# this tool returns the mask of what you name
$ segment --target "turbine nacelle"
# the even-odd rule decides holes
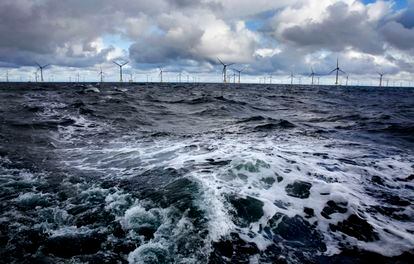
[[[120,82],[123,82],[123,80],[122,67],[128,64],[129,62],[130,61],[126,61],[122,63],[118,63],[117,61],[112,61],[113,63],[120,67]]]
[[[227,67],[235,64],[233,63],[226,64],[221,60],[219,60],[221,59],[217,57],[218,61],[223,65],[222,75],[223,73],[223,82],[226,83],[227,81]]]
[[[337,57],[337,62],[335,70],[334,68],[331,72],[330,71],[328,75],[333,74],[331,73],[336,72],[336,78],[335,85],[338,85],[339,84],[338,80],[339,76],[339,72],[344,73],[342,74],[347,74],[347,73],[340,69],[339,64],[339,60]]]
[[[43,65],[43,66],[36,62],[37,67],[38,65],[38,70],[40,70],[41,76],[41,80],[43,83],[43,69],[44,69],[49,66],[51,65],[49,64]]]

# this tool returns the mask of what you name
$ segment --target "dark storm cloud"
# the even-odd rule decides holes
[[[406,28],[412,29],[413,27],[414,29],[414,1],[410,1],[408,7],[401,14],[397,19],[397,22],[401,24]]]
[[[153,35],[142,38],[132,45],[129,50],[131,59],[133,57],[136,63],[151,63],[153,64],[169,62],[182,59],[191,59],[195,60],[203,58],[196,57],[196,53],[192,52],[193,48],[199,44],[203,32],[200,30],[196,31],[194,30],[185,34],[185,38],[173,38],[162,35]]]
[[[143,12],[147,15],[154,15],[166,10],[189,7],[199,4],[200,1],[177,0],[173,1],[156,0],[146,1],[121,0],[117,1],[101,0],[74,0],[68,1],[46,0],[1,0],[0,5],[0,35],[4,36],[0,40],[0,60],[10,65],[17,65],[21,66],[32,65],[34,60],[41,60],[59,64],[63,66],[88,66],[104,61],[106,56],[111,49],[97,50],[90,46],[92,42],[106,34],[124,34],[125,21],[129,18]]]
[[[293,26],[286,29],[282,32],[282,37],[286,40],[300,47],[313,47],[316,49],[327,48],[333,51],[341,51],[348,47],[352,47],[363,52],[374,54],[379,54],[383,52],[383,44],[374,27],[366,20],[366,13],[351,11],[349,5],[339,2],[328,7],[326,11],[327,17],[319,22],[314,22],[310,21],[306,24]]]
[[[75,6],[57,6],[55,1],[30,1],[18,0],[16,1],[4,0],[0,2],[0,32],[2,36],[8,36],[0,38],[0,60],[9,62],[18,65],[32,65],[34,60],[44,60],[58,62],[66,66],[70,64],[74,64],[70,62],[70,58],[75,58],[79,60],[77,64],[83,66],[92,65],[96,60],[101,59],[109,50],[105,50],[98,52],[94,51],[91,47],[91,42],[101,35],[101,33],[108,29],[98,16],[88,16],[84,13],[80,13],[79,11],[87,12],[88,8],[92,9],[85,4],[79,5],[79,9],[74,9]]]
[[[404,50],[414,49],[413,42],[414,44],[414,29],[410,29],[406,28],[401,24],[394,21],[387,23],[381,30],[382,33],[385,37],[388,43],[389,43],[399,49]]]
[[[401,14],[397,15],[395,21],[390,21],[383,26],[380,30],[381,33],[389,44],[398,49],[403,50],[410,51],[412,55],[414,52],[414,1],[411,1],[409,5]]]

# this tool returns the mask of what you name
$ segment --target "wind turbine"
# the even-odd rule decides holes
[[[380,76],[379,87],[382,87],[382,82],[384,74],[384,73],[381,72],[377,72],[379,75]]]
[[[311,84],[313,87],[314,83],[314,79],[315,73],[313,69],[313,67],[311,67],[311,74],[308,76],[312,78],[311,80]]]
[[[294,75],[292,71],[290,77],[291,81],[291,85],[293,85],[293,83]]]
[[[36,65],[37,64],[40,71],[41,78],[41,82],[42,82],[44,81],[43,76],[43,69],[49,66],[51,64],[47,64],[42,66],[38,63],[36,61]]]
[[[35,81],[37,84],[38,80],[38,71],[37,69],[34,73],[35,77]]]
[[[349,74],[347,74],[346,79],[346,86],[348,86],[349,76]]]
[[[244,68],[240,70],[234,69],[233,69],[236,73],[237,71],[238,77],[238,84],[240,84],[241,78],[241,73],[246,69]]]
[[[9,82],[9,73],[7,69],[6,74],[6,82]]]
[[[119,63],[115,61],[112,62],[120,67],[120,82],[123,82],[123,76],[122,67],[129,63],[128,61],[127,61],[123,63]]]
[[[163,70],[161,67],[159,68],[160,72],[159,74],[160,78],[160,83],[164,82],[163,81]]]
[[[100,83],[103,83],[103,80],[104,74],[101,66],[100,68],[100,73],[99,71],[100,79]]]
[[[227,81],[227,67],[232,65],[235,63],[226,64],[222,62],[219,58],[217,58],[219,62],[223,65],[223,72],[222,70],[223,76],[223,82],[226,83]]]
[[[331,71],[328,75],[329,75],[334,72],[336,71],[336,78],[335,85],[339,85],[338,79],[339,77],[339,72],[341,72],[345,74],[346,74],[345,72],[340,69],[339,64],[339,60],[337,57],[337,65],[335,69]]]

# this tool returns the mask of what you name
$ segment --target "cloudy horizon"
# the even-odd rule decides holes
[[[290,83],[287,78],[292,71],[296,76],[295,82],[308,83],[307,77],[312,69],[323,77],[322,83],[331,83],[333,76],[324,76],[335,67],[337,56],[342,69],[348,73],[353,84],[371,84],[377,77],[377,72],[384,72],[391,85],[396,84],[412,85],[414,69],[414,1],[306,0],[282,1],[260,0],[223,0],[172,0],[135,1],[131,0],[111,1],[107,0],[69,1],[41,0],[2,0],[0,6],[0,81],[4,81],[6,72],[11,80],[20,81],[33,80],[36,62],[53,65],[48,69],[45,80],[60,81],[76,80],[79,73],[81,81],[98,81],[99,67],[103,68],[106,81],[118,81],[118,68],[111,61],[118,60],[130,61],[125,68],[125,79],[129,81],[131,74],[134,81],[156,80],[159,66],[166,70],[166,81],[176,81],[178,72],[183,72],[182,80],[220,81],[221,68],[217,61],[217,57],[229,63],[236,63],[235,68],[245,68],[243,82],[259,82],[261,78],[273,76],[275,82]]]

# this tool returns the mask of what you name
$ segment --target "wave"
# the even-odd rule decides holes
[[[84,88],[70,84],[49,86],[41,84],[38,88],[5,89],[0,86],[0,149],[0,224],[2,261],[9,263],[31,262],[114,263],[164,262],[185,263],[289,263],[391,262],[409,263],[413,256],[414,240],[412,199],[413,179],[412,110],[413,91],[405,89],[387,92],[383,90],[350,88],[319,87],[317,92],[309,87],[242,85],[238,88],[213,84],[159,85],[124,84],[122,90],[108,84],[95,94],[76,93]]]
[[[268,123],[258,125],[253,128],[254,131],[258,131],[262,132],[267,131],[279,129],[289,129],[294,128],[297,126],[292,123],[286,120],[280,119],[282,120],[280,120],[276,122],[266,122]]]

